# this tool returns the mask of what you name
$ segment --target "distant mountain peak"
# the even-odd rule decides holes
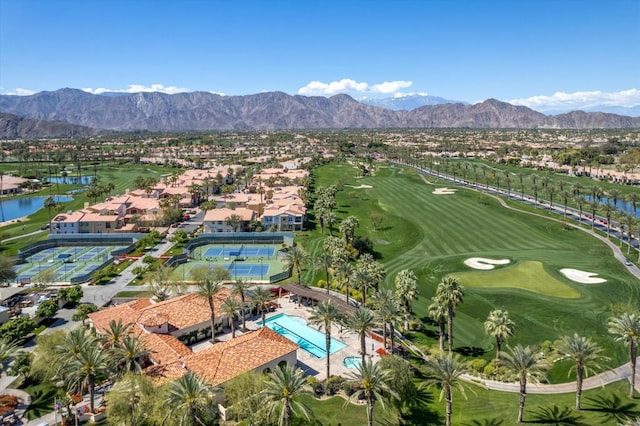
[[[382,98],[363,98],[358,101],[367,105],[389,109],[396,111],[404,110],[409,111],[428,105],[435,105],[455,103],[462,103],[458,101],[449,100],[441,97],[422,94],[407,94],[407,95]]]

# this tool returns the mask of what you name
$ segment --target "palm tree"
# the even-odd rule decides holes
[[[180,424],[184,424],[187,418],[189,426],[194,426],[199,423],[203,424],[198,418],[198,411],[205,409],[212,404],[214,389],[199,378],[192,372],[188,373],[170,383],[168,389],[165,404],[171,408],[167,416],[174,416],[179,413],[180,419]]]
[[[232,287],[232,294],[239,295],[242,306],[242,330],[246,332],[246,311],[245,313],[246,305],[246,292],[250,286],[249,282],[241,279],[236,279]]]
[[[235,321],[234,317],[239,310],[244,310],[244,305],[240,301],[240,300],[234,297],[230,297],[225,299],[221,307],[222,312],[226,314],[229,318],[229,324],[231,328],[232,335],[232,339],[235,338],[236,329],[235,326]]]
[[[256,287],[252,292],[251,299],[253,303],[261,314],[262,318],[262,327],[265,327],[266,322],[265,321],[266,313],[268,310],[268,304],[271,300],[271,294],[269,290],[263,287]]]
[[[199,285],[196,291],[196,295],[206,300],[208,304],[210,312],[210,325],[212,334],[211,337],[211,342],[214,343],[215,341],[215,307],[214,298],[221,290],[223,287],[221,282],[215,282],[208,278],[206,278],[204,282]]]
[[[318,303],[312,314],[309,318],[309,323],[313,325],[317,325],[324,328],[325,332],[326,362],[326,378],[330,378],[331,330],[332,324],[340,319],[340,313],[336,307],[330,300]]]
[[[134,336],[128,335],[124,337],[119,345],[112,348],[111,353],[113,358],[113,362],[119,375],[127,373],[134,373],[138,374],[142,372],[144,358],[151,354],[149,352],[141,339]]]
[[[90,411],[94,414],[95,385],[96,377],[105,373],[110,369],[111,360],[109,352],[105,350],[99,345],[97,340],[93,339],[87,344],[82,347],[76,357],[68,358],[62,368],[64,375],[72,380],[72,383],[81,383],[88,388],[90,400]]]
[[[439,347],[440,351],[444,351],[444,344],[446,332],[445,330],[447,318],[447,310],[445,304],[441,302],[438,298],[432,296],[432,304],[428,308],[428,314],[430,318],[434,321],[438,323],[439,329]]]
[[[366,298],[372,278],[369,273],[369,272],[363,269],[355,268],[353,273],[350,278],[354,285],[360,289],[362,297],[362,305],[364,306],[366,303]]]
[[[381,289],[375,296],[375,313],[381,322],[383,331],[383,338],[384,348],[387,349],[387,336],[390,335],[391,341],[391,354],[394,350],[394,340],[395,330],[394,325],[402,315],[401,308],[397,299],[394,293],[391,289]]]
[[[496,359],[500,359],[500,353],[502,345],[506,340],[506,339],[514,334],[515,328],[515,323],[510,319],[507,311],[501,310],[494,310],[489,313],[487,320],[484,323],[485,332],[496,339]]]
[[[325,274],[326,291],[328,295],[330,291],[330,270],[333,265],[333,257],[328,252],[324,252],[315,258],[315,264],[319,267],[323,269]]]
[[[338,278],[341,290],[344,286],[345,291],[347,304],[349,304],[349,286],[352,275],[353,277],[354,270],[353,266],[347,261],[344,261],[339,263],[337,267],[336,274]]]
[[[608,333],[615,335],[615,340],[629,347],[631,370],[631,374],[630,378],[631,382],[630,393],[630,398],[634,397],[635,380],[638,346],[638,342],[640,339],[640,315],[633,313],[623,313],[615,317],[610,318],[608,322]]]
[[[614,188],[606,192],[608,198],[608,202],[609,200],[613,202],[613,206],[616,210],[617,208],[617,203],[619,199],[620,199],[622,194],[621,195],[620,191]]]
[[[270,373],[269,373],[265,384],[266,388],[262,392],[266,402],[270,407],[271,414],[275,410],[279,410],[278,424],[287,426],[291,425],[292,416],[299,413],[304,415],[308,420],[310,417],[310,410],[296,399],[306,393],[305,387],[307,382],[302,370],[286,364]]]
[[[626,200],[631,204],[633,212],[633,216],[637,218],[637,210],[638,202],[640,202],[640,194],[637,192],[633,192],[629,194],[628,194]]]
[[[360,307],[346,317],[346,327],[359,335],[361,346],[360,350],[363,364],[364,363],[366,354],[366,340],[365,340],[367,333],[373,330],[377,323],[373,312],[369,309],[365,307]]]
[[[592,213],[591,223],[591,227],[592,231],[595,225],[596,218],[596,214],[597,210],[599,210],[601,203],[597,200],[593,199],[588,203]]]
[[[301,269],[306,261],[307,257],[306,253],[301,247],[291,246],[285,253],[284,257],[284,261],[290,269],[295,269],[297,273],[298,282],[301,282]]]
[[[570,371],[575,369],[576,375],[576,409],[581,410],[581,398],[583,382],[584,377],[589,374],[589,369],[599,369],[598,361],[606,359],[601,353],[602,349],[589,338],[579,336],[577,333],[571,336],[563,336],[557,350],[565,357],[574,361],[574,365]]]
[[[425,384],[428,386],[435,386],[441,389],[440,400],[444,396],[446,407],[446,426],[451,426],[452,410],[452,390],[458,388],[464,395],[464,388],[459,378],[465,371],[465,367],[461,362],[458,355],[447,354],[431,357],[427,360],[425,365],[426,369],[425,373],[426,377]]]
[[[21,351],[19,346],[16,342],[12,342],[7,339],[2,338],[4,339],[0,339],[0,376],[4,370],[6,364],[17,357]]]
[[[501,359],[507,369],[518,377],[520,385],[520,396],[517,422],[522,424],[526,397],[526,392],[527,382],[529,378],[537,381],[543,377],[546,369],[546,365],[544,361],[538,354],[538,349],[530,346],[525,347],[518,345],[510,349],[510,353],[501,353]]]
[[[455,307],[463,301],[464,293],[464,288],[460,286],[458,281],[455,277],[447,276],[439,283],[436,292],[436,298],[445,305],[447,310],[448,346],[449,353],[451,353],[453,348],[453,320]]]
[[[345,404],[353,400],[365,399],[367,406],[367,417],[369,426],[373,426],[373,409],[376,402],[379,401],[383,407],[387,398],[391,397],[398,398],[389,385],[390,375],[389,371],[382,369],[378,363],[374,364],[371,360],[363,360],[362,363],[356,366],[356,371],[350,372],[349,376],[357,385],[357,389],[349,398]]]
[[[103,345],[106,349],[117,347],[120,345],[125,336],[131,333],[132,323],[123,323],[121,318],[117,320],[119,321],[112,320],[109,322],[108,327],[104,335],[101,340]]]
[[[409,327],[409,321],[411,317],[413,301],[418,297],[417,277],[413,271],[406,269],[400,271],[395,278],[396,297],[399,301],[404,309],[405,317],[404,329],[407,331]]]

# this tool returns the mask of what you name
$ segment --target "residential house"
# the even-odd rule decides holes
[[[248,231],[250,222],[255,219],[256,212],[247,208],[228,209],[230,208],[217,208],[219,209],[208,210],[205,215],[203,222],[205,232],[209,233],[222,232],[227,232]],[[238,220],[235,224],[230,219],[234,214]]]

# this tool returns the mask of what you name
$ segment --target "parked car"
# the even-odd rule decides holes
[[[624,264],[627,266],[631,266],[632,264],[632,262],[628,259],[625,258],[624,260]]]
[[[49,229],[50,225],[49,223],[44,223],[46,224],[42,225],[40,229],[43,230]]]

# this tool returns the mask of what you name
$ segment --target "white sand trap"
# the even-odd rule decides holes
[[[363,184],[359,185],[360,186],[347,185],[355,189],[368,189],[372,188],[372,186]]]
[[[606,279],[593,277],[599,274],[595,273],[587,272],[575,269],[568,268],[564,268],[559,271],[569,279],[576,282],[584,284],[597,284],[606,282]]]
[[[464,264],[472,268],[482,270],[490,270],[495,268],[494,264],[495,265],[502,265],[511,263],[509,259],[499,259],[499,260],[484,258],[470,258],[466,260],[465,259]]]
[[[457,189],[441,188],[436,188],[432,193],[436,195],[450,195],[455,194],[456,190]]]

